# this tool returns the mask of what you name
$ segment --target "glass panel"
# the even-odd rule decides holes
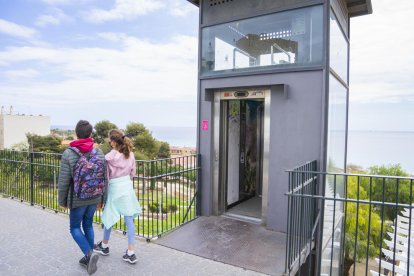
[[[201,75],[207,75],[228,72],[250,71],[275,66],[282,67],[295,67],[307,65],[321,65],[323,60],[322,6],[305,8],[222,24],[202,29],[202,52]]]
[[[348,43],[343,34],[340,28],[340,26],[332,10],[331,9],[330,16],[330,66],[342,79],[346,83],[348,83]]]
[[[346,125],[346,106],[347,90],[331,73],[329,80],[329,103],[328,126],[328,154],[327,156],[328,164],[327,168],[328,172],[344,172],[345,160]]]
[[[341,173],[345,171],[345,159],[346,127],[347,89],[330,73],[329,84],[329,103],[328,126],[328,140],[327,171],[333,173]],[[342,201],[325,200],[325,204],[322,249],[322,255],[321,274],[339,275],[341,264],[341,247],[343,246],[341,238],[344,209]],[[345,188],[345,180],[343,176],[339,175],[327,175],[325,185],[325,197],[330,198],[344,198]]]

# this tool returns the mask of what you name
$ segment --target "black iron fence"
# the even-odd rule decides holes
[[[302,275],[411,275],[414,271],[414,250],[413,190],[414,178],[391,176],[317,172],[315,160],[289,172],[289,207],[287,237],[286,274],[293,275],[297,274]]]
[[[308,198],[303,195],[318,195],[318,184],[316,175],[312,174],[311,172],[317,171],[317,161],[312,161],[300,166],[289,172],[289,190],[288,205],[287,237],[286,246],[286,261],[285,272],[295,272],[301,270],[315,244],[316,227],[319,220],[317,207],[317,201]],[[311,266],[307,267],[311,272]],[[306,173],[297,173],[299,172],[308,172]]]
[[[136,221],[136,234],[149,240],[156,237],[196,218],[198,214],[198,194],[200,159],[197,155],[190,155],[180,157],[152,160],[137,160],[137,174],[132,181],[143,212]],[[5,150],[0,150],[0,194],[25,202],[58,212],[67,213],[69,211],[58,206],[57,195],[59,169],[61,154],[49,153],[39,153]],[[114,228],[126,232],[126,227],[121,216]],[[101,211],[97,211],[93,220],[97,223],[101,223]]]

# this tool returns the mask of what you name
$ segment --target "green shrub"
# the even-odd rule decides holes
[[[177,210],[177,206],[175,204],[171,204],[167,206],[167,208],[170,212],[175,213]]]
[[[148,205],[148,207],[149,211],[152,213],[159,213],[160,210],[158,202],[154,202]]]

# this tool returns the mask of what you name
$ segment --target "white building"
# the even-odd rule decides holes
[[[27,139],[26,134],[29,133],[39,135],[50,135],[50,116],[34,115],[27,115],[13,114],[12,107],[7,115],[5,114],[3,106],[0,115],[0,150],[10,148],[14,145],[22,142],[27,144]]]

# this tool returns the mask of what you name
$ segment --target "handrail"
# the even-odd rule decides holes
[[[252,56],[246,52],[238,48],[234,48],[233,51],[233,69],[235,69],[236,64],[236,60],[235,56],[236,52],[238,52],[254,60],[254,63],[256,63],[257,58],[256,58]],[[249,60],[249,64],[250,66],[250,62]]]
[[[388,178],[393,179],[410,180],[414,178],[409,176],[403,177],[403,176],[383,175],[379,175],[361,174],[341,173],[328,172],[310,171],[298,170],[292,169],[294,170],[286,170],[286,172],[301,173],[306,173],[324,175],[341,176],[350,177],[348,176],[364,177],[379,178],[383,178],[387,179]]]
[[[274,57],[274,47],[278,49],[280,51],[287,55],[289,63],[291,63],[291,59],[290,54],[281,47],[276,43],[273,43],[271,46],[271,64],[275,64]]]
[[[314,236],[317,229],[317,225],[318,226],[321,214],[321,211],[318,211],[318,214],[316,218],[315,219],[314,226],[313,226],[311,235],[312,237]]]

